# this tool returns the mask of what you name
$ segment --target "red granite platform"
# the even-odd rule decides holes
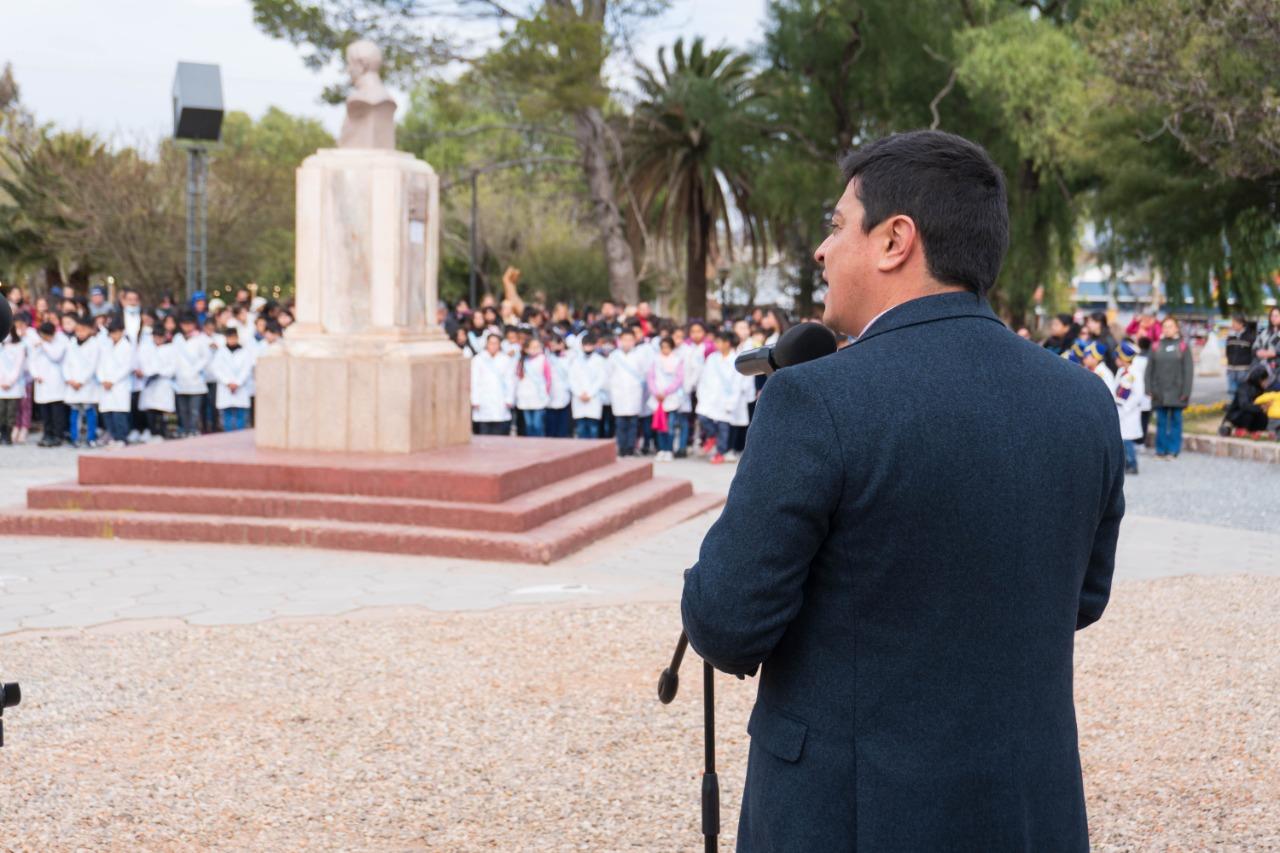
[[[532,562],[554,561],[656,512],[676,522],[720,505],[720,496],[694,495],[688,481],[653,477],[652,465],[640,459],[618,460],[612,441],[477,437],[470,446],[397,456],[259,450],[249,431],[81,455],[78,482],[29,489],[26,511],[0,513],[0,534],[93,537],[297,546]]]

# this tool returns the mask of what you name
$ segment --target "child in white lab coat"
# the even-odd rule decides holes
[[[223,431],[228,432],[246,429],[248,422],[248,415],[251,403],[250,395],[257,348],[242,345],[236,327],[228,327],[225,331],[225,343],[215,354],[211,369],[217,382],[216,405],[221,415]]]
[[[601,421],[603,413],[603,390],[608,378],[607,360],[597,351],[598,338],[590,332],[581,338],[579,352],[572,357],[569,373],[569,385],[572,398],[572,413],[575,423],[575,435],[582,439],[597,439],[601,437]]]
[[[172,341],[175,362],[174,385],[178,418],[178,437],[196,436],[200,434],[201,413],[207,394],[207,388],[204,373],[212,358],[213,353],[209,346],[209,340],[200,329],[193,314],[184,314],[179,320],[180,333]]]
[[[514,369],[510,360],[503,350],[501,337],[494,333],[485,338],[485,348],[470,360],[473,433],[484,435],[510,435],[512,412],[514,405]]]
[[[107,325],[107,340],[100,342],[102,349],[99,354],[97,376],[101,389],[99,408],[103,419],[110,433],[113,446],[122,447],[127,443],[130,430],[130,417],[132,402],[134,347],[126,335],[123,321],[114,317]]]
[[[98,407],[100,390],[96,376],[102,341],[95,333],[94,321],[88,314],[77,318],[73,336],[67,345],[67,351],[62,363],[63,378],[66,385],[64,401],[69,408],[70,434],[73,446],[79,448],[96,445],[98,441]]]
[[[636,344],[635,332],[629,328],[623,330],[618,336],[618,348],[609,356],[609,392],[615,424],[618,455],[623,457],[636,455],[638,420],[644,408],[646,376],[648,367],[647,357]]]
[[[532,336],[524,345],[521,355],[516,364],[516,404],[523,417],[526,437],[544,437],[546,433],[546,411],[550,403],[553,383],[552,368],[539,340]]]
[[[152,345],[139,353],[139,369],[142,374],[142,389],[140,393],[139,406],[146,414],[148,431],[153,442],[168,439],[167,417],[175,412],[176,397],[174,385],[177,357],[177,345],[169,339],[163,325],[157,324],[152,329]]]
[[[730,451],[730,432],[733,425],[746,422],[747,386],[734,368],[735,350],[738,344],[737,336],[731,332],[721,332],[716,335],[716,351],[707,357],[704,363],[697,388],[697,406],[696,410],[704,435],[715,437],[714,455],[709,459],[712,464],[724,464]]]
[[[15,326],[0,347],[0,445],[12,445],[18,434],[17,426],[19,407],[25,395],[26,347],[21,335]]]
[[[62,362],[65,358],[67,341],[52,322],[46,320],[38,329],[38,339],[32,346],[30,370],[33,378],[33,401],[40,408],[43,435],[39,444],[43,447],[56,447],[61,445],[66,428],[65,383],[62,377]]]

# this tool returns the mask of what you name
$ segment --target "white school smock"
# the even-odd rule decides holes
[[[102,386],[100,393],[99,406],[101,412],[127,413],[131,411],[135,349],[127,337],[122,336],[118,342],[113,343],[109,338],[100,343],[97,377]],[[107,382],[113,383],[110,389],[105,387]]]
[[[576,419],[585,419],[600,420],[603,414],[603,405],[602,392],[608,377],[607,363],[604,357],[593,351],[591,354],[580,353],[572,358],[569,373],[569,386],[572,397],[572,417]],[[584,393],[590,396],[585,402],[580,398]]]
[[[1115,395],[1122,439],[1129,440],[1141,440],[1144,436],[1141,420],[1142,408],[1142,401],[1145,395],[1145,379],[1144,372],[1135,372],[1133,368],[1120,366],[1116,376]]]
[[[545,353],[524,361],[522,379],[517,372],[516,395],[516,404],[519,409],[528,411],[545,409],[550,405],[551,393],[547,378],[551,368]],[[517,361],[517,370],[519,370],[519,361]]]
[[[1149,412],[1153,410],[1153,402],[1150,394],[1146,392],[1145,385],[1145,372],[1149,357],[1138,353],[1134,358],[1130,368],[1131,372],[1136,376],[1142,378],[1143,391],[1141,396],[1140,411],[1145,412]]]
[[[563,355],[547,354],[552,368],[552,386],[548,408],[559,410],[571,405],[571,393],[569,385],[569,375],[571,356],[567,354]]]
[[[37,405],[63,401],[66,389],[62,375],[61,364],[65,357],[67,344],[66,339],[60,332],[56,332],[48,343],[41,338],[34,344],[29,368],[35,383],[33,400]]]
[[[255,349],[241,344],[234,352],[224,345],[216,353],[210,367],[217,381],[216,408],[220,410],[232,408],[250,409],[251,402],[250,389],[256,357]],[[235,384],[238,388],[232,392],[230,384]]]
[[[76,337],[68,341],[65,356],[62,363],[62,372],[65,385],[64,402],[69,405],[96,404],[99,400],[100,390],[96,378],[101,341],[92,336],[81,342]],[[72,387],[72,382],[80,383],[80,388]]]
[[[22,399],[25,395],[26,385],[25,381],[26,365],[26,345],[23,341],[15,342],[7,338],[0,349],[0,399]]]
[[[684,364],[685,375],[684,380],[685,394],[680,411],[688,413],[692,411],[692,397],[697,388],[706,358],[702,344],[687,342],[681,345],[680,351]]]
[[[495,357],[483,350],[473,358],[470,365],[472,418],[474,422],[489,423],[509,421],[512,417],[511,408],[514,404],[514,370],[510,359],[500,351]]]
[[[174,380],[176,394],[189,395],[207,394],[207,384],[203,373],[210,363],[213,354],[208,345],[210,340],[202,333],[197,331],[191,338],[185,338],[179,333],[173,339],[175,369]]]
[[[610,372],[608,389],[614,415],[622,418],[642,415],[645,402],[645,391],[646,375],[648,366],[641,348],[637,347],[629,353],[625,353],[620,349],[615,350],[609,357]]]
[[[153,346],[141,353],[139,357],[139,365],[144,375],[138,406],[143,410],[170,413],[175,411],[175,396],[174,379],[177,357],[176,353],[177,345],[171,342],[158,346]]]
[[[698,400],[696,414],[718,422],[733,423],[735,415],[740,408],[745,410],[746,402],[742,399],[744,390],[740,376],[733,366],[734,355],[722,356],[717,350],[706,358],[697,389]]]
[[[1101,379],[1102,379],[1107,386],[1110,393],[1114,396],[1116,389],[1116,377],[1109,368],[1105,364],[1100,362],[1092,372]]]
[[[678,353],[673,352],[669,360],[670,364],[666,364],[660,353],[651,366],[648,377],[649,390],[654,402],[655,411],[657,406],[657,394],[664,393],[663,409],[669,413],[679,411],[686,398],[683,382],[683,361]],[[667,392],[674,384],[675,388]]]

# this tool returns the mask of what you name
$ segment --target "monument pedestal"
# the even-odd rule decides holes
[[[439,254],[438,178],[429,165],[404,152],[375,149],[323,149],[305,160],[297,174],[296,321],[282,345],[260,357],[257,368],[257,446],[272,449],[413,453],[470,442],[470,365],[434,322]]]

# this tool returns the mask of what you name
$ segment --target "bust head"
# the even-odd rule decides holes
[[[382,54],[380,48],[372,41],[361,39],[350,44],[346,49],[347,69],[353,82],[357,81],[366,74],[379,74],[382,63]]]

